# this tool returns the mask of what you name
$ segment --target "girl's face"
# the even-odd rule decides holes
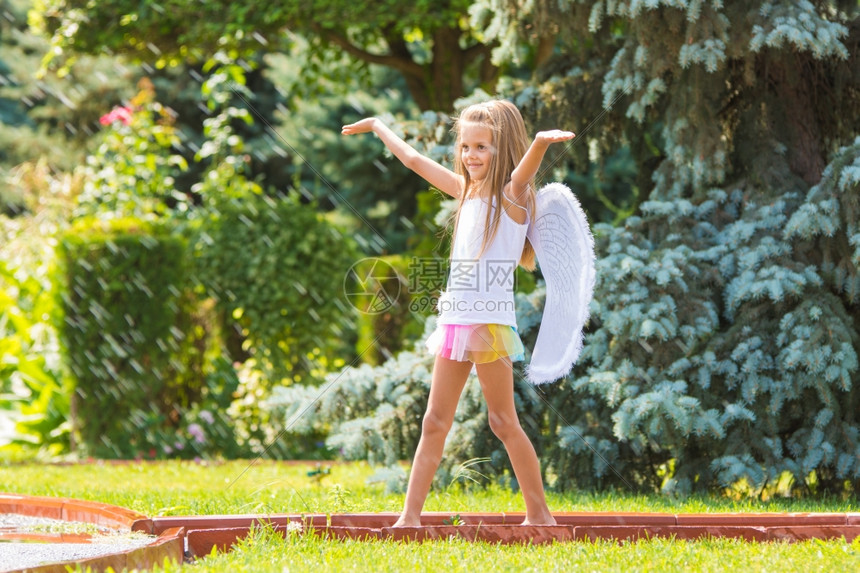
[[[489,173],[490,166],[494,153],[494,149],[492,145],[492,132],[489,128],[476,124],[464,123],[460,128],[460,158],[464,167],[469,174],[471,180],[478,182],[483,181]]]

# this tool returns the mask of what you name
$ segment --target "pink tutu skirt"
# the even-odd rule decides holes
[[[426,341],[426,346],[431,353],[456,361],[468,361],[478,364],[492,362],[501,358],[507,358],[512,361],[519,361],[524,359],[524,347],[515,327],[511,326],[494,324],[456,325],[439,325]]]

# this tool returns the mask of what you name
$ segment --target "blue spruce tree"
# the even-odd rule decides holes
[[[757,492],[789,471],[796,482],[832,492],[860,485],[860,403],[857,350],[860,159],[860,65],[860,11],[855,1],[706,2],[697,0],[592,1],[534,3],[514,21],[502,21],[508,1],[483,2],[496,9],[491,28],[497,35],[534,33],[535,28],[557,36],[555,73],[528,95],[536,112],[557,120],[597,117],[593,92],[598,88],[609,111],[603,126],[583,134],[591,152],[629,144],[651,182],[636,214],[617,227],[597,225],[598,281],[584,356],[570,378],[551,390],[558,437],[546,457],[561,487],[625,484],[680,492],[745,483]]]
[[[493,47],[495,62],[533,65],[533,77],[502,81],[533,124],[571,127],[580,135],[565,157],[549,157],[555,179],[628,147],[639,168],[636,212],[618,225],[595,224],[599,274],[583,356],[569,377],[549,387],[517,389],[528,431],[537,439],[549,482],[559,488],[630,487],[680,493],[743,484],[758,493],[787,474],[804,487],[827,493],[860,488],[860,373],[858,367],[860,228],[860,8],[855,1],[587,0],[479,0],[470,9],[472,24]],[[367,457],[386,464],[411,455],[418,430],[431,360],[408,351],[378,368],[366,368],[331,382],[339,389],[314,404],[315,393],[301,400],[299,387],[286,390],[281,399],[293,413],[310,403],[317,414],[314,424],[332,424],[332,442],[351,457]],[[461,461],[498,452],[482,423],[480,402],[466,395],[448,457]],[[518,299],[520,330],[529,346],[542,306],[542,289]]]

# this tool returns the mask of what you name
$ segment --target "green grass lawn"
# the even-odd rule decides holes
[[[304,571],[314,568],[330,571],[498,571],[630,571],[698,570],[703,571],[747,570],[754,571],[860,571],[860,542],[749,543],[735,540],[677,541],[662,539],[619,544],[614,542],[568,543],[540,546],[500,546],[456,540],[422,543],[329,541],[312,536],[289,535],[286,539],[262,530],[230,553],[211,556],[181,568],[183,572],[236,571],[261,572]],[[325,513],[399,511],[404,496],[385,493],[383,485],[366,483],[373,470],[364,464],[333,464],[330,474],[317,481],[307,476],[313,465],[236,462],[219,464],[167,462],[152,464],[107,464],[63,465],[13,464],[0,466],[0,491],[87,499],[118,505],[152,516],[169,515],[253,513]],[[734,500],[718,497],[693,497],[682,499],[630,494],[548,493],[548,501],[553,511],[635,511],[670,512],[773,511],[858,511],[857,500],[815,499]],[[495,486],[481,488],[454,487],[430,493],[425,510],[456,513],[475,511],[524,511],[520,494]]]

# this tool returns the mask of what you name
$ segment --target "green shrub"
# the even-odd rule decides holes
[[[214,299],[226,340],[226,349],[233,361],[244,362],[251,357],[266,376],[266,385],[276,381],[286,383],[318,379],[332,366],[339,369],[351,352],[354,310],[343,298],[343,281],[348,269],[359,258],[353,243],[320,215],[314,205],[303,204],[296,195],[281,195],[274,198],[258,193],[222,194],[214,198],[200,227],[194,250],[195,273],[206,294]]]
[[[19,165],[13,169],[14,178],[8,181],[24,202],[22,211],[12,218],[0,213],[0,416],[14,422],[14,432],[0,440],[0,449],[15,456],[55,456],[68,452],[70,439],[69,408],[72,390],[59,347],[57,330],[48,318],[56,313],[57,301],[52,288],[56,267],[56,236],[64,228],[82,184],[82,177],[58,172],[45,160]]]
[[[59,237],[57,291],[61,297],[56,323],[75,390],[71,401],[71,417],[76,440],[85,452],[100,457],[123,457],[152,454],[153,444],[146,442],[147,428],[167,423],[174,414],[174,405],[194,402],[202,383],[187,373],[201,371],[202,353],[197,343],[180,328],[191,321],[185,289],[189,283],[186,241],[163,226],[130,218],[106,222],[93,219],[81,220]]]
[[[43,317],[53,312],[55,303],[50,291],[48,275],[50,263],[43,261],[31,265],[29,274],[20,272],[21,267],[0,259],[0,375],[0,408],[7,410],[15,422],[15,436],[9,441],[15,446],[33,447],[49,455],[56,455],[68,450],[69,445],[68,416],[70,391],[68,381],[63,378],[55,330],[43,322]]]
[[[185,210],[187,197],[176,189],[175,178],[188,168],[187,161],[174,151],[183,145],[173,125],[174,119],[169,110],[156,101],[154,88],[148,78],[139,82],[140,92],[125,106],[117,107],[99,119],[105,126],[98,146],[92,154],[88,155],[83,169],[85,180],[76,211],[77,216],[95,216],[107,214],[117,217],[132,215],[142,218],[150,218]]]

